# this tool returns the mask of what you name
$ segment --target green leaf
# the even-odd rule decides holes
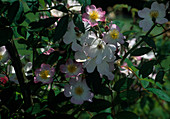
[[[19,1],[14,1],[16,2],[12,2],[14,3],[9,7],[7,16],[9,20],[10,23],[11,21],[11,24],[14,20],[19,9],[20,4]]]
[[[26,111],[27,113],[31,113],[33,115],[39,113],[44,110],[45,106],[46,107],[45,105],[42,109],[39,103],[35,103],[33,107],[28,108]]]
[[[97,114],[90,119],[108,119],[110,117],[111,119],[111,113],[108,113],[105,112]]]
[[[53,7],[50,9],[55,9],[59,11],[61,11],[65,13],[69,13],[68,12],[67,8],[63,5],[58,5]]]
[[[131,53],[131,56],[140,56],[146,54],[151,51],[151,48],[147,47],[143,47],[139,48],[135,50]]]
[[[82,18],[80,14],[74,14],[74,16],[73,21],[76,27],[78,27],[81,32],[85,33],[84,23],[82,22]]]
[[[4,28],[1,28],[0,31],[0,46],[1,46],[5,45],[12,37],[13,35],[13,31],[10,27],[6,28],[8,27]]]
[[[51,6],[52,2],[51,0],[45,0],[46,3],[50,6]]]
[[[14,19],[14,23],[19,24],[23,22],[25,17],[24,14],[24,10],[22,2],[19,2],[19,8],[17,13]]]
[[[51,65],[52,65],[56,62],[57,62],[59,56],[59,52],[57,51],[53,51],[55,52],[52,52],[48,58],[47,63]]]
[[[23,26],[18,26],[17,31],[19,34],[25,38],[26,38],[27,34],[27,29]]]
[[[170,98],[166,93],[159,89],[153,88],[147,88],[148,91],[150,91],[159,97],[159,98],[168,102],[170,102]]]
[[[142,109],[144,108],[147,102],[147,97],[145,96],[143,96],[140,102],[140,105]]]
[[[124,111],[120,112],[115,115],[116,119],[139,119],[139,118],[135,113],[128,111]]]
[[[125,78],[121,78],[123,79],[119,79],[115,84],[113,89],[118,92],[125,90],[128,90],[129,88],[132,84],[134,80],[135,79]]]
[[[86,5],[84,6],[91,5],[91,0],[78,0],[81,5]]]
[[[103,95],[107,96],[108,94],[108,96],[111,95],[112,91],[107,87],[103,85],[101,85],[99,89],[97,94]]]
[[[63,37],[67,30],[69,17],[68,15],[64,16],[63,16],[58,23],[56,28],[55,31],[54,37],[53,40],[55,42],[59,40]]]
[[[163,71],[159,71],[156,76],[155,81],[156,82],[158,82],[162,84],[164,83],[163,79],[165,72]]]
[[[51,18],[41,19],[40,20],[36,22],[37,21],[34,22],[32,22],[28,25],[32,28],[31,29],[46,28],[50,26],[56,22],[57,22],[58,18],[56,17],[49,17]]]
[[[27,4],[29,8],[30,8],[33,13],[37,12],[39,7],[39,1],[35,0],[27,0]]]
[[[141,80],[141,83],[144,89],[145,88],[149,85],[149,82],[145,80]]]
[[[101,99],[97,99],[93,98],[93,102],[86,102],[82,105],[85,109],[86,110],[92,112],[99,112],[108,108],[111,107],[111,103],[109,101]]]
[[[134,101],[139,97],[139,92],[132,90],[129,90],[122,92],[119,94],[119,98],[123,101],[133,102]]]
[[[124,37],[125,36],[129,36],[128,35],[136,33],[138,31],[131,30],[129,31],[127,31],[123,32]]]
[[[156,49],[155,41],[150,37],[143,36],[142,38],[146,43],[146,44],[155,49]]]
[[[100,90],[102,90],[101,85],[102,87],[102,80],[99,73],[98,72],[96,68],[93,73],[88,73],[87,77],[86,75],[86,80],[88,87],[90,87],[92,91],[96,94],[100,93]]]
[[[142,74],[143,79],[144,78],[148,76],[148,75],[152,73],[153,69],[153,67],[156,61],[154,60],[150,60],[152,61],[145,62],[141,67],[139,71],[139,74]]]

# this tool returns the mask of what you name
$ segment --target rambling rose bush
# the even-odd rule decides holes
[[[165,25],[169,20],[168,15],[169,3],[164,0],[160,3],[159,1],[151,2],[145,1],[145,6],[151,6],[151,8],[146,8],[143,4],[139,4],[139,8],[143,7],[142,11],[129,5],[129,0],[126,5],[123,1],[119,1],[124,4],[110,4],[106,11],[101,4],[95,5],[89,0],[31,0],[17,1],[13,0],[9,1],[4,0],[0,2],[0,118],[5,119],[19,119],[23,118],[28,119],[86,119],[124,119],[128,118],[135,119],[159,119],[169,119],[169,109],[170,95],[168,87],[170,83],[168,79],[169,73],[169,40],[168,36],[163,34],[170,31]],[[124,11],[128,12],[128,17],[124,17]],[[114,19],[110,18],[110,13],[114,13]],[[123,15],[123,20],[119,15]],[[116,2],[111,0],[109,3]]]

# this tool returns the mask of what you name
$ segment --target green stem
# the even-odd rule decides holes
[[[123,63],[127,56],[131,53],[132,53],[132,51],[138,47],[144,40],[142,38],[142,40],[138,42],[135,46],[126,53],[121,61],[121,65]],[[149,35],[152,30],[153,30],[156,25],[155,23],[151,28],[146,34],[145,37]]]
[[[25,83],[26,78],[22,67],[22,63],[21,63],[19,55],[13,40],[11,40],[6,44],[6,48],[8,51],[10,56],[11,62],[12,60],[12,64],[14,67],[18,81],[20,86],[21,92],[23,96],[24,104],[24,108],[27,109],[31,106],[31,98],[29,93],[29,89],[27,87]]]

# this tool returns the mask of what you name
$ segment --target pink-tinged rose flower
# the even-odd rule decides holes
[[[0,49],[0,64],[3,63],[7,62],[9,58],[10,58],[8,53],[5,47],[6,46],[1,46]]]
[[[91,44],[83,47],[84,51],[89,57],[94,58],[96,57],[96,64],[100,64],[104,59],[106,57],[110,58],[108,59],[112,59],[113,56],[114,58],[114,53],[116,50],[116,46],[112,44],[106,44],[102,39],[98,38],[96,38]]]
[[[120,31],[119,27],[115,24],[110,24],[109,27],[110,30],[106,33],[104,35],[103,40],[107,43],[117,45],[117,42],[121,44],[125,43],[124,42],[124,39],[123,41],[124,37],[122,33],[120,33]]]
[[[35,73],[36,77],[34,77],[34,81],[35,83],[42,82],[44,84],[48,84],[52,82],[53,80],[53,78],[55,71],[54,67],[51,68],[49,64],[43,64],[45,63],[41,64],[41,68],[37,69],[36,69]]]
[[[76,77],[76,79],[73,79],[71,78],[68,85],[67,83],[64,88],[64,95],[67,97],[71,97],[71,102],[75,104],[82,104],[85,102],[83,101],[88,101],[92,102],[92,99],[94,95],[92,95],[94,94],[90,92],[90,88],[87,86],[85,78],[83,81],[81,78],[82,77]]]
[[[86,9],[86,14],[85,12],[82,16],[82,20],[88,22],[92,27],[98,25],[98,21],[105,21],[105,13],[107,12],[103,11],[102,12],[102,8],[96,8],[96,6],[94,5],[90,5],[92,6],[87,6]]]
[[[49,55],[56,50],[52,49],[54,48],[50,48],[49,50],[43,53],[43,54],[48,55]]]
[[[74,77],[79,75],[83,73],[82,63],[81,65],[81,63],[77,63],[73,62],[73,60],[72,59],[68,59],[68,60],[65,65],[60,65],[60,70],[62,73],[66,73],[66,77],[68,78],[69,77]]]
[[[138,11],[138,13],[139,17],[144,18],[144,19],[139,22],[139,26],[144,30],[142,31],[149,31],[153,24],[153,21],[152,20],[154,19],[156,23],[160,24],[164,24],[164,23],[168,22],[168,19],[164,18],[166,15],[166,10],[169,4],[168,2],[166,6],[163,4],[162,3],[160,4],[156,2],[153,2],[151,6],[151,9],[147,8],[145,8],[141,10]]]
[[[0,83],[5,84],[8,82],[8,77],[4,76],[6,75],[0,74]]]

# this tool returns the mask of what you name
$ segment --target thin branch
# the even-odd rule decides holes
[[[152,38],[159,36],[167,32],[168,31],[170,31],[170,29],[168,29],[164,31],[163,32],[151,37]]]
[[[131,49],[125,54],[121,61],[121,65],[122,64],[128,55],[141,44],[144,40],[143,39],[140,41]],[[146,34],[145,36],[148,36],[152,30],[153,30],[156,25],[155,23],[151,28]]]

